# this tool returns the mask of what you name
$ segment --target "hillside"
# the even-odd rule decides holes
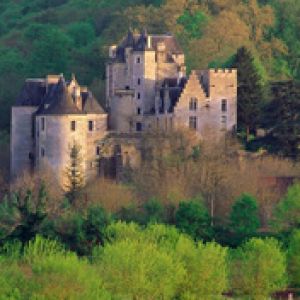
[[[230,66],[233,56],[238,48],[244,45],[251,49],[256,58],[257,65],[265,82],[290,78],[300,79],[299,61],[300,49],[300,2],[296,0],[258,0],[189,0],[155,0],[151,1],[131,0],[12,0],[0,2],[0,100],[2,108],[0,114],[0,129],[8,130],[10,117],[9,110],[26,77],[41,77],[51,73],[76,74],[80,82],[89,86],[102,103],[104,96],[105,62],[108,45],[117,41],[125,34],[129,27],[137,29],[146,28],[150,32],[171,32],[177,35],[187,55],[188,69],[197,68]]]

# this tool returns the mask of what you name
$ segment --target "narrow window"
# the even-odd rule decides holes
[[[41,130],[44,131],[45,129],[45,119],[43,116],[41,119]]]
[[[98,145],[96,148],[96,155],[99,156],[100,154],[100,147]]]
[[[221,108],[222,112],[227,112],[227,100],[226,99],[222,99],[221,106]]]
[[[136,131],[138,132],[142,131],[142,123],[141,122],[137,122],[136,125]]]
[[[76,121],[71,121],[71,130],[74,131],[76,130]]]
[[[88,127],[89,131],[93,131],[94,129],[94,122],[90,120],[89,122],[88,120]]]
[[[43,148],[41,148],[41,157],[44,157],[45,155],[45,149]]]
[[[136,62],[136,63],[140,63],[140,57],[137,57]]]
[[[140,93],[137,93],[137,99],[140,99],[141,97]]]
[[[139,77],[137,81],[138,85],[142,84],[141,83],[141,79]]]
[[[137,115],[140,115],[141,113],[141,108],[137,108]]]
[[[197,109],[197,99],[195,98],[191,98],[189,103],[189,107],[190,111],[196,111]]]
[[[196,130],[197,128],[197,117],[193,116],[189,117],[189,128],[192,129]]]

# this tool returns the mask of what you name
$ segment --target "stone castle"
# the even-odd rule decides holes
[[[16,178],[25,171],[34,172],[49,168],[55,173],[60,183],[64,184],[67,165],[70,161],[70,148],[75,144],[79,145],[83,160],[82,165],[85,179],[88,180],[98,175],[105,175],[108,161],[116,176],[124,163],[137,164],[138,142],[142,132],[150,130],[169,130],[184,126],[198,132],[201,138],[218,138],[227,133],[235,130],[237,121],[237,69],[227,69],[193,70],[187,77],[184,54],[173,35],[154,35],[143,32],[138,34],[129,31],[126,37],[117,45],[112,45],[109,49],[109,56],[106,66],[106,109],[102,108],[87,88],[79,85],[74,76],[70,81],[66,81],[62,75],[57,76],[51,75],[44,79],[27,79],[19,97],[12,109],[11,130],[11,178]]]

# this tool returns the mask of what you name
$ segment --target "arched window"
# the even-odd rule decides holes
[[[197,99],[195,98],[191,98],[190,100],[189,107],[190,111],[196,111],[197,109]]]
[[[227,100],[226,99],[222,99],[221,106],[221,108],[222,112],[227,112]]]

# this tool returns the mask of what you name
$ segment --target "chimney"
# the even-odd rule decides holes
[[[152,45],[151,41],[151,37],[149,34],[147,37],[147,48],[150,49],[151,49]]]

